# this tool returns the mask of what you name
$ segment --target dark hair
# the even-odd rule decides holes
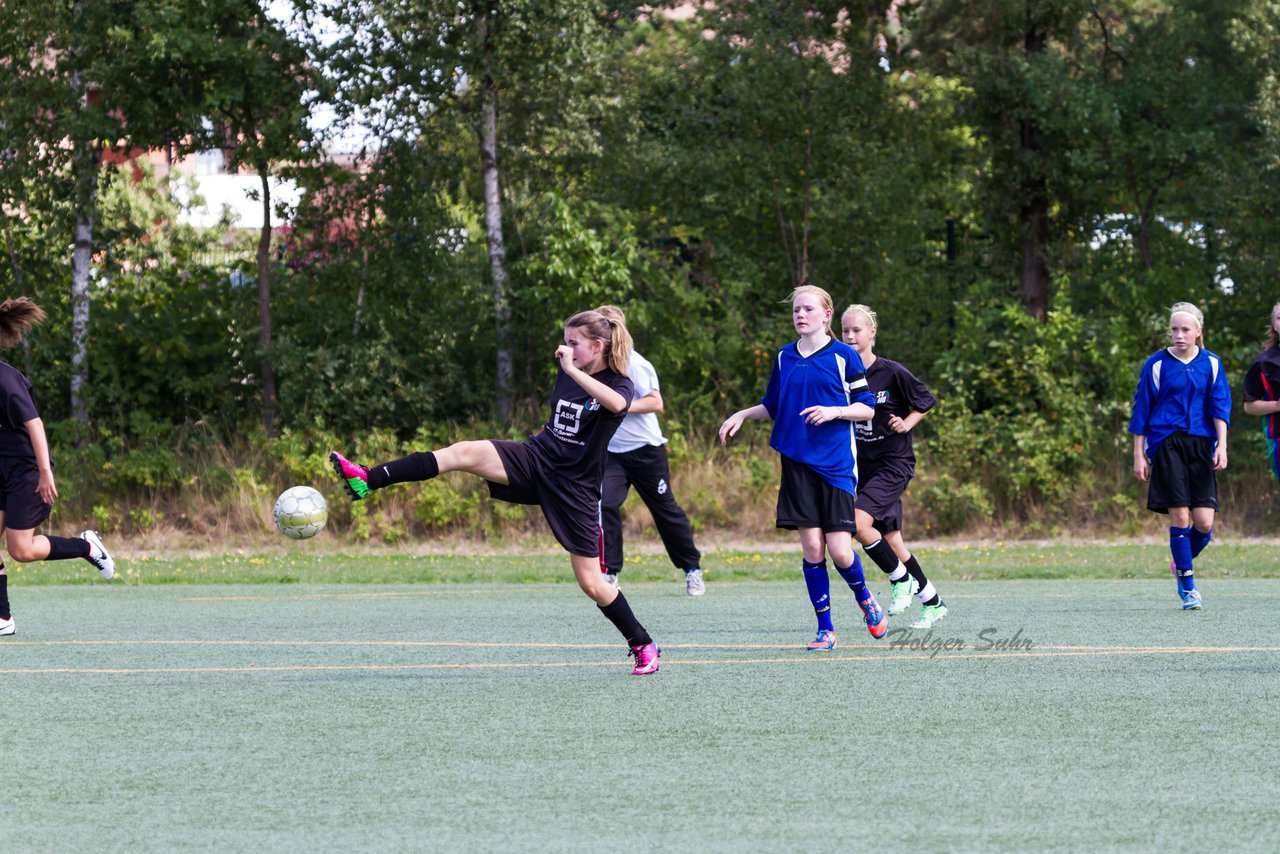
[[[46,317],[46,313],[27,296],[22,296],[15,299],[6,300],[0,304],[0,347],[12,347],[20,343],[28,329],[42,322]]]
[[[609,317],[595,310],[589,310],[575,314],[565,322],[565,328],[576,328],[584,330],[585,335],[590,339],[605,341],[604,356],[607,366],[616,373],[623,375],[627,374],[632,343],[631,338],[624,322],[614,317]]]

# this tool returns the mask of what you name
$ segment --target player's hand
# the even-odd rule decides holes
[[[838,407],[818,406],[811,406],[801,411],[801,415],[809,425],[817,425],[838,419],[840,411]]]
[[[567,345],[562,345],[557,347],[554,355],[561,368],[567,371],[572,367],[573,349]]]
[[[727,446],[727,440],[737,434],[744,420],[741,412],[737,412],[724,421],[719,431],[719,436],[722,446]]]
[[[1135,475],[1140,482],[1148,482],[1150,473],[1150,465],[1148,460],[1144,457],[1135,460],[1133,468]]]
[[[1226,448],[1220,444],[1214,455],[1214,471],[1221,471],[1227,468],[1228,461]]]
[[[47,505],[52,505],[57,495],[56,485],[51,471],[44,471],[39,474],[38,484],[36,490],[42,502]]]
[[[909,428],[906,425],[904,419],[896,415],[891,415],[889,418],[887,423],[890,429],[900,434],[909,432]]]

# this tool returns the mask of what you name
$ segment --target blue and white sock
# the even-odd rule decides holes
[[[1193,553],[1191,540],[1192,528],[1169,526],[1170,549],[1175,568],[1179,592],[1194,589],[1194,581],[1192,575],[1192,569]]]
[[[812,563],[806,560],[802,562],[803,573],[809,596],[817,617],[819,631],[834,631],[830,610],[830,581],[825,560]]]
[[[866,586],[862,565],[859,556],[854,552],[852,565],[846,568],[836,565],[836,570],[855,594],[855,598],[860,602],[868,598],[870,594]]]

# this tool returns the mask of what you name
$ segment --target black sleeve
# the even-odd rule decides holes
[[[1267,398],[1262,382],[1262,364],[1260,360],[1255,360],[1246,372],[1243,385],[1244,397],[1246,401],[1266,400]]]
[[[904,396],[913,410],[926,413],[936,405],[937,399],[923,382],[918,379],[907,369],[903,366],[901,379],[906,392]]]

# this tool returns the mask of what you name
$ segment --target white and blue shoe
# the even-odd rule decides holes
[[[1179,589],[1179,594],[1182,600],[1182,610],[1198,610],[1202,609],[1202,602],[1200,590],[1193,588],[1188,590]]]

